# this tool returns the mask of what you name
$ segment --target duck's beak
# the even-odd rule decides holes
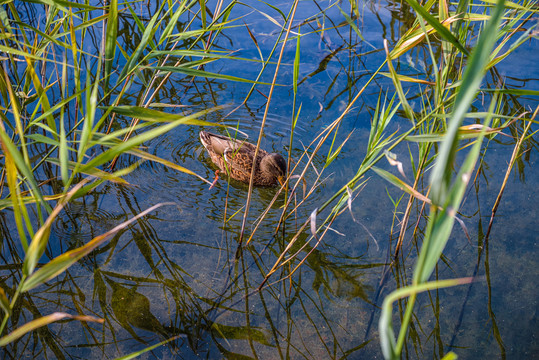
[[[283,186],[285,182],[285,177],[281,176],[277,176],[279,177],[277,178],[280,185]]]

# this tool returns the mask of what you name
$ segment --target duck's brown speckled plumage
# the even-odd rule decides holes
[[[281,155],[274,153],[268,153],[260,148],[255,162],[254,158],[256,147],[252,144],[245,141],[236,140],[204,131],[200,131],[200,139],[202,143],[207,150],[213,163],[217,165],[221,171],[228,174],[233,178],[242,182],[249,183],[254,161],[256,165],[253,182],[259,186],[269,186],[278,184],[280,178],[284,180],[286,176],[286,162]]]

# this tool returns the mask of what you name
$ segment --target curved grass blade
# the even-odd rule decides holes
[[[119,176],[126,175],[124,174],[120,175],[115,172],[111,174],[111,173],[101,170],[97,168],[88,169],[84,172],[79,173],[94,177],[98,179],[105,180],[118,184],[129,185],[129,183],[124,179]],[[77,170],[78,163],[71,161],[67,161],[66,166],[71,170]],[[60,161],[58,159],[49,157],[46,161],[49,163],[56,165],[60,165]],[[133,164],[137,166],[137,163]]]
[[[271,85],[270,83],[260,82],[242,78],[234,76],[215,73],[209,72],[188,67],[156,66],[158,67],[151,67],[149,68],[167,72],[180,73],[191,76],[196,77],[215,79],[220,79],[224,80],[242,82],[254,84],[265,85]],[[278,86],[283,86],[278,84],[274,84]]]
[[[163,43],[170,35],[176,26],[179,18],[184,12],[186,9],[185,7],[186,3],[185,1],[181,1],[179,9],[175,10],[168,23],[161,35],[158,43],[159,45]],[[187,9],[191,7],[191,5],[195,2],[193,2],[189,5]]]
[[[159,57],[165,55],[177,57],[196,57],[212,59],[221,59],[238,60],[250,62],[261,63],[261,60],[227,55],[229,52],[221,54],[220,53],[212,52],[178,49],[180,50],[159,50],[153,51],[149,54],[148,58]]]
[[[400,351],[396,352],[396,345],[392,322],[392,315],[393,303],[400,299],[426,291],[465,284],[472,282],[473,278],[469,277],[467,278],[455,279],[435,281],[416,285],[407,286],[394,291],[385,298],[382,306],[382,310],[379,321],[380,340],[383,354],[386,359],[396,360],[400,359]]]
[[[407,332],[412,316],[417,288],[425,284],[436,265],[450,235],[454,222],[454,217],[460,206],[461,201],[480,150],[482,137],[479,138],[466,158],[452,186],[451,183],[453,162],[458,150],[458,130],[476,94],[487,67],[491,52],[497,37],[495,36],[504,10],[504,0],[499,1],[489,21],[480,36],[464,74],[462,83],[456,98],[453,112],[446,137],[436,160],[430,180],[432,204],[424,240],[414,272],[413,281],[416,291],[402,296],[410,296],[401,325],[398,338],[395,342],[391,321],[391,304],[402,289],[395,291],[386,298],[379,325],[382,348],[386,359],[399,359],[403,348]],[[484,125],[483,134],[490,120],[488,118]],[[494,100],[490,110],[491,114],[494,104]]]
[[[73,315],[61,312],[56,312],[49,315],[41,317],[35,320],[29,322],[18,328],[9,334],[1,338],[0,339],[0,347],[6,346],[8,344],[18,339],[28,333],[39,328],[50,324],[54,322],[59,321],[66,318],[71,319],[82,321],[88,321],[101,323],[105,320],[89,316]]]
[[[33,173],[30,169],[26,164],[21,153],[20,153],[15,145],[8,136],[5,132],[4,128],[0,125],[0,140],[2,144],[2,149],[5,154],[9,153],[18,170],[26,179],[31,188],[33,193],[39,200],[42,206],[44,206],[49,212],[53,210],[44,199],[38,186]]]
[[[179,118],[172,122],[147,131],[129,139],[112,147],[108,150],[98,155],[87,163],[81,166],[80,171],[84,172],[85,171],[92,168],[101,166],[107,162],[129,150],[143,143],[174,129],[176,127],[183,124],[193,124],[198,116],[217,110],[219,107],[207,110],[206,110],[187,116]]]
[[[384,46],[386,54],[388,68],[399,98],[407,116],[412,123],[415,124],[414,115],[413,111],[407,100],[402,87],[399,77],[392,64],[391,54],[388,47],[388,41],[384,38]]]
[[[163,165],[176,170],[187,174],[192,175],[209,184],[212,185],[212,183],[206,179],[192,171],[182,166],[176,164],[172,162],[156,156],[152,154],[146,152],[139,149],[133,149],[128,152],[137,156],[143,159],[152,161]]]
[[[23,274],[26,276],[30,276],[33,272],[39,260],[43,254],[49,239],[51,225],[55,220],[56,217],[71,198],[83,185],[90,180],[85,179],[79,183],[64,196],[59,201],[45,222],[34,235],[25,255],[23,266]]]
[[[173,203],[159,203],[138,214],[127,221],[120,224],[109,231],[92,239],[92,240],[83,246],[62,254],[58,256],[42,267],[24,281],[21,287],[21,292],[28,291],[49,280],[57,276],[83,257],[88,254],[98,246],[108,240],[113,236],[140,218],[160,207],[166,205],[176,205]]]
[[[119,81],[123,81],[126,76],[136,70],[138,63],[139,59],[147,45],[149,41],[150,42],[153,35],[157,30],[159,26],[156,26],[158,19],[161,19],[161,11],[163,7],[167,2],[162,2],[159,8],[152,17],[146,26],[139,44],[133,54],[128,58],[126,63],[119,77]]]
[[[66,190],[69,185],[68,166],[67,168],[68,158],[68,151],[67,138],[65,128],[64,117],[64,107],[62,107],[60,111],[60,121],[59,119],[60,127],[58,153],[60,165],[60,169],[62,181]],[[64,61],[62,69],[62,98],[65,98],[65,93],[67,78],[67,53],[64,53]]]
[[[381,177],[395,186],[418,199],[419,200],[428,204],[431,204],[431,200],[427,197],[419,192],[411,186],[400,179],[394,175],[384,170],[373,166],[371,169],[377,173]]]
[[[337,6],[341,13],[345,18],[347,22],[352,28],[360,38],[361,40],[365,42],[366,41],[365,39],[354,22],[350,16],[343,11],[341,7]]]

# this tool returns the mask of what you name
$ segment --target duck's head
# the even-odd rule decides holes
[[[270,153],[262,158],[260,165],[260,169],[263,175],[264,176],[273,183],[282,182],[286,178],[287,170],[287,164],[284,158],[280,154],[276,153]]]

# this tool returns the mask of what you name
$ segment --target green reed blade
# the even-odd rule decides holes
[[[216,126],[220,125],[208,121],[200,120],[193,116],[187,116],[168,113],[157,110],[136,106],[113,106],[111,107],[99,107],[103,109],[107,109],[118,114],[151,122],[160,123],[160,122],[167,123],[180,121],[184,124],[189,125]],[[211,111],[217,110],[216,108]],[[197,113],[202,114],[203,112]]]
[[[402,85],[397,73],[392,64],[391,54],[388,47],[388,41],[384,38],[384,46],[386,53],[387,61],[388,68],[395,87],[398,95],[401,102],[402,107],[403,107],[408,118],[414,125],[415,123],[415,117],[412,109],[407,100],[403,90]]]
[[[365,39],[359,30],[357,26],[350,16],[341,9],[341,7],[337,6],[341,13],[345,18],[350,27],[351,27],[360,38],[362,41],[366,41]]]
[[[87,149],[87,145],[91,137],[95,112],[95,107],[93,112],[92,109],[92,95],[93,89],[91,85],[91,74],[89,69],[87,69],[86,74],[86,85],[85,100],[86,110],[84,119],[83,124],[82,131],[78,148],[77,157],[77,162],[82,163],[83,159]]]
[[[458,356],[453,352],[451,351],[445,355],[441,360],[457,360],[458,358]]]
[[[165,133],[180,125],[185,124],[194,123],[197,117],[201,115],[207,114],[218,109],[220,107],[206,110],[183,117],[172,122],[147,131],[114,146],[108,150],[98,155],[85,164],[81,166],[80,171],[86,171],[92,168],[101,166],[114,158],[135,147],[141,144]],[[141,118],[135,114],[134,117]],[[141,110],[141,115],[144,115]]]
[[[175,10],[170,18],[170,20],[167,24],[167,25],[161,34],[157,45],[161,45],[170,35],[177,25],[179,17],[183,14],[185,10],[187,10],[192,5],[190,5],[186,8],[186,2],[181,2],[179,8]]]
[[[300,43],[301,35],[300,31],[301,29],[299,26],[297,31],[298,33],[296,41],[296,50],[294,59],[293,76],[293,90],[295,95],[297,94],[298,84],[299,75],[300,57]]]
[[[119,81],[123,81],[126,76],[137,70],[138,66],[139,59],[143,53],[148,43],[151,43],[151,47],[154,48],[154,46],[151,39],[157,30],[159,28],[157,24],[161,22],[161,12],[166,2],[162,2],[159,8],[148,23],[144,29],[143,25],[140,23],[139,25],[144,31],[141,39],[134,53],[128,58],[126,63],[119,77]],[[134,18],[140,22],[136,16],[134,13]]]
[[[271,85],[270,83],[260,82],[229,75],[226,75],[217,73],[213,73],[184,66],[175,67],[169,66],[158,66],[156,67],[150,67],[148,68],[159,70],[165,72],[181,73],[187,75],[195,77],[207,78],[214,79],[218,79],[256,84],[265,85]],[[278,86],[282,86],[283,85],[275,84]]]
[[[49,240],[50,233],[50,229],[57,216],[71,198],[88,180],[84,180],[80,182],[61,198],[44,223],[34,235],[25,255],[23,266],[23,275],[27,277],[33,274],[39,260],[43,254]]]
[[[44,199],[39,188],[37,183],[31,170],[27,165],[22,155],[14,144],[2,128],[0,126],[0,139],[3,144],[3,151],[9,154],[12,158],[19,172],[24,176],[26,181],[29,185],[33,193],[39,200],[41,205],[45,207],[48,211],[52,211],[52,209]]]
[[[68,154],[67,137],[65,129],[64,118],[64,109],[62,106],[60,113],[60,128],[59,141],[58,154],[60,162],[61,177],[65,188],[67,189],[69,182],[68,170],[67,166],[68,158]],[[62,98],[65,98],[65,93],[67,86],[67,54],[68,53],[64,52],[64,63],[62,69]]]
[[[152,58],[167,55],[177,57],[197,57],[209,59],[221,59],[238,60],[259,63],[263,62],[261,60],[257,59],[246,58],[223,54],[218,53],[209,51],[185,50],[180,49],[178,50],[157,50],[153,51],[149,54],[148,58]],[[185,63],[181,65],[185,68]]]
[[[126,185],[130,184],[124,179],[123,179],[114,173],[112,174],[97,168],[85,169],[82,172],[79,168],[79,165],[73,161],[68,161],[65,166],[70,170],[75,171],[79,174],[83,174],[94,177],[98,179],[110,181],[114,183],[122,184]],[[62,166],[59,159],[49,157],[46,161],[51,164],[57,165],[58,166]]]
[[[413,196],[419,200],[430,204],[430,200],[425,196],[416,190],[412,186],[408,184],[404,181],[392,174],[387,171],[373,166],[372,169],[375,172],[381,177],[387,181],[400,189],[405,192]]]
[[[462,83],[455,100],[455,104],[446,137],[443,142],[431,175],[431,193],[432,205],[426,232],[414,273],[414,284],[419,287],[427,281],[435,267],[451,233],[456,214],[477,159],[481,145],[482,135],[472,148],[459,172],[453,185],[451,183],[453,163],[458,149],[458,130],[475,96],[485,72],[496,37],[500,20],[504,10],[504,1],[500,0],[479,39],[464,74]],[[416,293],[409,294],[410,298],[403,318],[397,342],[393,337],[391,306],[384,306],[380,322],[380,333],[383,352],[386,359],[399,359],[404,343],[409,324],[411,320]],[[390,294],[385,300],[393,298],[403,289],[399,289]],[[483,129],[483,136],[488,124],[489,118]],[[492,113],[494,101],[489,112]]]
[[[4,155],[4,162],[6,178],[10,192],[10,197],[11,201],[9,201],[13,209],[15,222],[23,250],[26,251],[28,244],[27,236],[24,230],[23,221],[23,211],[24,203],[20,203],[20,191],[17,179],[18,174],[17,169],[10,152],[5,150],[6,149],[2,143],[2,148]]]
[[[107,89],[109,83],[111,71],[115,56],[116,52],[116,44],[118,28],[118,0],[111,0],[108,10],[109,12],[107,20],[107,24],[105,42],[105,50],[104,85],[105,89]]]

